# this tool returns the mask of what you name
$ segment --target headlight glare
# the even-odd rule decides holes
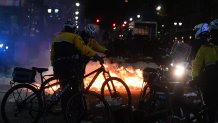
[[[185,71],[185,70],[184,66],[180,65],[176,65],[175,67],[174,74],[176,77],[180,77],[184,75]]]

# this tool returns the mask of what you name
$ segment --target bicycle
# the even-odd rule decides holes
[[[131,93],[127,84],[121,79],[117,77],[113,77],[109,74],[111,73],[105,69],[104,64],[100,62],[100,67],[93,71],[89,73],[84,76],[84,79],[94,74],[95,74],[92,80],[86,85],[85,89],[86,91],[90,90],[91,87],[101,73],[102,73],[103,77],[104,77],[104,81],[101,87],[100,92],[102,96],[103,97],[108,101],[118,100],[119,102],[120,103],[114,105],[130,108],[128,109],[131,109],[132,103],[131,97]],[[114,106],[112,103],[111,106],[113,105]],[[110,102],[109,103],[110,105]]]
[[[89,91],[91,87],[99,75],[102,73],[103,76],[105,80],[104,81],[101,87],[101,93],[100,91],[102,98],[103,98],[108,102],[111,110],[114,111],[122,111],[130,115],[131,109],[132,109],[131,94],[129,89],[125,82],[121,79],[117,77],[111,77],[111,76],[108,70],[107,72],[103,64],[103,63],[99,62],[101,66],[95,70],[85,75],[84,78],[86,78],[94,74],[95,74],[93,78],[84,89],[85,91]],[[75,100],[77,100],[80,94],[76,95],[75,95],[68,101],[70,102],[67,107],[67,111],[68,117],[67,115],[68,120],[72,122],[73,117],[75,112],[70,111],[70,109],[74,108],[72,109],[78,108],[74,105]],[[130,120],[126,118],[125,120]],[[120,88],[117,88],[118,87]],[[116,118],[115,119],[116,121]]]
[[[28,74],[27,76],[28,78],[29,79],[24,78],[20,78],[19,79],[20,75],[16,81],[16,77],[10,82],[13,86],[8,90],[3,98],[1,105],[1,111],[3,120],[7,123],[11,123],[19,121],[19,122],[24,123],[35,123],[39,121],[40,117],[43,117],[43,121],[46,122],[46,116],[51,110],[54,105],[58,104],[59,101],[66,90],[70,88],[70,84],[61,89],[55,89],[56,85],[60,85],[60,82],[54,76],[50,75],[43,75],[41,74],[49,69],[45,68],[39,68],[33,67],[32,70],[29,70],[21,68],[23,70],[21,70],[25,75]],[[108,122],[110,118],[110,110],[109,106],[105,100],[98,94],[94,92],[84,90],[78,93],[83,96],[85,95],[87,96],[91,96],[94,101],[95,99],[95,105],[100,104],[98,103],[102,104],[100,108],[92,107],[88,107],[90,108],[95,108],[95,111],[98,109],[102,111],[100,114],[98,111],[98,116],[102,116],[101,120],[106,121]],[[40,74],[41,85],[39,86],[36,85],[34,80],[36,72]],[[53,92],[51,96],[47,97],[46,96],[46,90],[50,90]],[[53,76],[47,79],[45,77],[48,76]],[[86,102],[86,110],[88,110],[87,107],[88,104]],[[16,109],[11,109],[12,106],[16,107],[14,108]],[[91,114],[96,113],[91,111]],[[31,78],[28,75],[31,74]],[[7,111],[10,109],[12,111]],[[20,117],[18,119],[18,116],[22,116]],[[5,104],[9,104],[8,106]],[[89,110],[92,111],[92,109]],[[22,115],[20,114],[23,113]]]
[[[154,122],[159,121],[169,123],[199,123],[204,123],[208,121],[208,117],[206,113],[207,109],[207,107],[204,101],[201,90],[198,88],[196,92],[199,101],[198,105],[195,104],[196,108],[185,100],[183,88],[185,87],[186,83],[177,82],[173,83],[174,82],[169,82],[169,77],[167,77],[168,73],[167,73],[166,69],[162,68],[160,69],[148,68],[144,70],[144,83],[140,94],[139,101],[139,109],[146,115],[144,115],[146,120],[149,121]],[[199,110],[199,106],[200,104],[200,108]],[[162,83],[159,82],[164,82]]]
[[[170,118],[171,116],[171,122],[174,123],[205,123],[209,122],[209,118],[207,112],[208,108],[206,104],[205,103],[201,89],[198,86],[197,91],[197,93],[200,99],[200,101],[197,106],[189,105],[185,103],[182,103],[178,106],[172,110],[171,114]]]

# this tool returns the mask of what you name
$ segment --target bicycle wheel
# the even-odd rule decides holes
[[[122,79],[115,77],[111,77],[107,79],[103,82],[103,84],[101,88],[101,94],[109,104],[110,106],[114,106],[125,107],[128,109],[131,109],[132,104],[131,95],[130,91],[127,85]]]
[[[72,96],[69,100],[65,111],[65,115],[68,123],[79,123],[84,122],[101,123],[111,123],[112,121],[112,119],[110,109],[108,104],[100,95],[95,92],[91,91],[82,91]]]
[[[1,109],[2,119],[7,123],[36,123],[39,119],[42,107],[42,101],[40,96],[38,93],[37,89],[32,86],[28,84],[18,84],[9,89],[3,98],[1,105]]]
[[[122,79],[115,77],[111,77],[107,79],[103,82],[103,84],[101,88],[101,94],[109,104],[113,115],[116,122],[126,123],[131,122],[132,118],[132,105],[131,94],[129,89],[127,85]]]

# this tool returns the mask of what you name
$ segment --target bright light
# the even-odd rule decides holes
[[[120,38],[124,36],[123,35],[119,35]]]
[[[55,9],[55,13],[58,13],[59,11],[59,9]]]
[[[185,71],[185,70],[184,66],[180,65],[176,65],[175,68],[174,74],[176,77],[180,77],[184,75]]]
[[[78,2],[75,4],[78,8],[80,5],[80,3]]]
[[[8,49],[8,46],[6,46],[6,49]]]
[[[173,67],[175,65],[172,63],[169,65]]]
[[[50,13],[52,12],[52,9],[49,9],[47,10],[49,14]]]
[[[174,22],[174,25],[177,26],[177,22]]]
[[[78,29],[79,27],[80,26],[75,27]]]
[[[99,23],[101,21],[98,19],[96,19],[96,23]]]
[[[179,22],[179,26],[182,26],[182,22]]]
[[[124,24],[127,24],[127,21],[124,21]]]
[[[75,16],[75,18],[77,21],[79,17],[77,16]]]
[[[160,11],[161,10],[161,6],[159,4],[156,8],[157,11]]]
[[[140,18],[141,16],[142,15],[137,15],[137,18]]]
[[[76,11],[75,14],[78,15],[79,13],[79,11]]]
[[[122,23],[122,27],[125,27],[127,25],[123,24]]]
[[[163,28],[165,25],[162,25]]]
[[[184,39],[183,35],[182,38],[183,39]]]
[[[113,30],[116,30],[116,27],[114,27]]]
[[[116,25],[114,22],[112,26],[115,27]]]
[[[1,48],[5,45],[2,44],[0,44],[0,48]]]
[[[192,36],[189,36],[189,39],[192,39]]]
[[[131,21],[133,21],[133,18],[128,19]]]

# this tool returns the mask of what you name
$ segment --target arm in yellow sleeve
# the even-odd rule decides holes
[[[201,47],[197,53],[197,54],[194,60],[193,64],[192,73],[192,77],[193,79],[198,76],[200,72],[204,62],[204,47],[201,46]]]
[[[80,36],[76,36],[74,41],[76,41],[74,43],[76,48],[79,50],[82,55],[85,55],[89,57],[92,57],[96,55],[96,52],[86,45],[85,46],[84,42]]]
[[[105,53],[105,52],[107,49],[99,44],[96,40],[92,39],[89,39],[88,44],[88,46],[92,47],[95,51],[103,53]]]

